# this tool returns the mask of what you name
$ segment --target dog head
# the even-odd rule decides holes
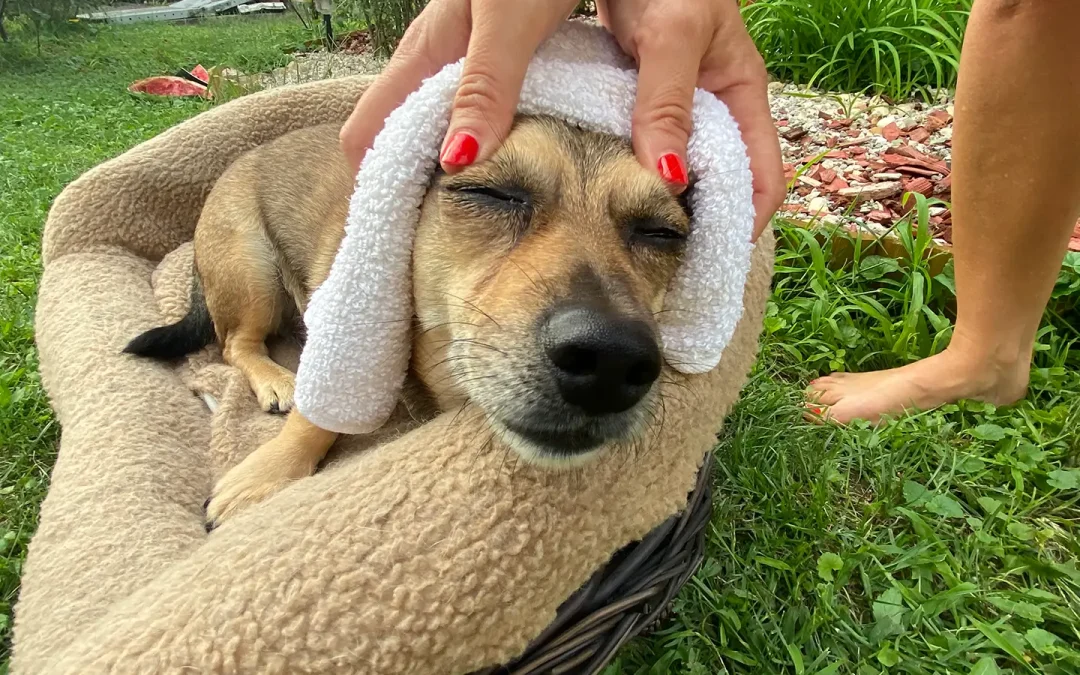
[[[437,174],[423,206],[415,242],[413,278],[417,320],[413,368],[445,410],[468,402],[480,407],[500,437],[530,462],[566,463],[585,458],[608,444],[633,441],[654,411],[662,360],[656,321],[666,290],[679,265],[691,223],[685,207],[656,174],[641,167],[626,140],[586,131],[549,117],[522,117],[493,158],[454,175]]]

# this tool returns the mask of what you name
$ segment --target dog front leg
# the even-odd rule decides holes
[[[313,424],[294,409],[289,413],[285,425],[276,437],[258,448],[224,475],[215,486],[206,508],[206,524],[211,529],[249,505],[260,502],[292,482],[311,475],[337,438],[338,434],[323,429]]]

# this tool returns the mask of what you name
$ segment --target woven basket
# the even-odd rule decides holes
[[[477,672],[472,675],[594,675],[602,670],[625,643],[652,627],[665,611],[672,600],[701,564],[705,549],[705,530],[712,513],[711,486],[713,455],[709,452],[698,474],[696,486],[690,494],[686,510],[668,519],[640,541],[629,544],[619,551],[558,609],[555,621],[533,641],[523,654],[511,663]]]

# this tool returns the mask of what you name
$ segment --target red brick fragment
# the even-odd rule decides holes
[[[826,140],[826,147],[831,148],[836,147],[839,139],[835,136],[829,136]]]
[[[823,183],[827,184],[832,182],[837,177],[836,171],[832,169],[821,168],[816,177],[819,180]]]
[[[892,214],[888,211],[880,210],[871,210],[865,217],[869,220],[876,222],[890,222],[893,218]]]
[[[903,182],[903,188],[905,192],[910,192],[922,194],[925,196],[930,196],[933,194],[934,186],[932,182],[926,178],[922,177],[918,177]]]
[[[898,126],[893,121],[881,129],[881,136],[890,142],[897,139],[901,136],[902,132]]]
[[[826,185],[821,189],[830,193],[835,193],[850,186],[843,178],[838,177]]]
[[[925,143],[930,138],[931,134],[925,127],[916,127],[908,132],[908,137],[912,142],[921,143]]]
[[[929,131],[934,132],[944,128],[949,122],[951,118],[945,110],[934,110],[928,116],[925,125]]]
[[[827,152],[824,156],[825,158],[836,159],[849,159],[850,156],[848,152],[844,150],[834,149]]]

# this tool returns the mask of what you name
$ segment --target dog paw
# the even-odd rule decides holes
[[[277,414],[284,414],[289,412],[293,406],[295,379],[291,373],[285,372],[274,378],[260,382],[253,388],[261,408],[267,412]]]
[[[303,458],[303,451],[275,438],[255,451],[223,476],[214,487],[212,496],[205,505],[206,521],[208,532],[247,507],[259,503],[279,491],[292,482],[309,476],[315,471],[315,466]]]

